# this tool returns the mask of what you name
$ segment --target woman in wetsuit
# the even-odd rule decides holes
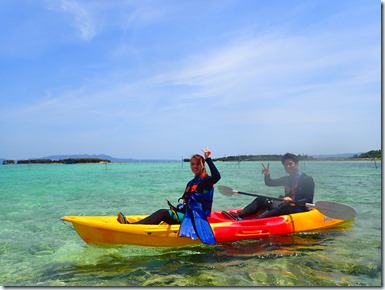
[[[170,209],[160,209],[147,217],[139,221],[131,224],[158,224],[163,221],[169,224],[180,224],[184,217],[186,210],[186,206],[189,201],[190,194],[194,192],[200,193],[202,208],[207,216],[210,216],[213,198],[213,187],[221,178],[220,174],[213,162],[211,158],[211,151],[207,147],[205,150],[201,149],[204,153],[204,157],[198,154],[193,155],[190,160],[190,166],[191,170],[195,175],[193,179],[188,182],[184,194],[179,200],[183,199],[183,203],[175,207],[170,204],[169,203]],[[124,215],[120,212],[118,215],[118,222],[125,224],[129,224]],[[210,170],[211,176],[206,172],[205,161],[208,165]]]

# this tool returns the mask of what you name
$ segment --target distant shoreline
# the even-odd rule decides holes
[[[109,160],[97,161],[71,161],[71,162],[60,160],[20,160],[16,162],[12,160],[5,160],[1,163],[4,165],[34,165],[38,164],[42,165],[59,164],[65,165],[76,164],[127,164],[150,163],[172,163],[189,162],[188,158],[183,160],[145,160],[131,161],[113,162]],[[300,162],[313,161],[317,162],[328,161],[360,161],[381,162],[381,159],[365,158],[352,158],[315,158],[303,160],[300,160]],[[214,162],[227,163],[255,162],[266,162],[281,161],[279,160],[262,159],[258,160],[223,160],[213,159]]]
[[[15,164],[84,164],[130,163],[148,163],[171,162],[189,162],[191,158],[183,158],[180,160],[154,159],[133,159],[115,158],[104,154],[94,155],[82,154],[84,155],[55,155],[46,157],[21,160],[16,161],[7,159],[0,159],[0,163],[4,165]],[[381,161],[382,157],[381,150],[372,150],[365,153],[355,154],[351,153],[341,154],[319,155],[310,156],[306,155],[297,155],[300,161],[375,161]],[[275,154],[266,154],[264,155],[246,155],[228,156],[216,158],[213,158],[213,161],[220,162],[236,162],[259,161],[280,161],[283,155]]]

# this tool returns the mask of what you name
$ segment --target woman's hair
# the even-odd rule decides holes
[[[197,159],[203,166],[203,170],[202,174],[203,172],[206,176],[208,174],[205,166],[205,161],[204,157],[198,154],[196,154],[192,156],[190,160],[190,161],[194,159]]]

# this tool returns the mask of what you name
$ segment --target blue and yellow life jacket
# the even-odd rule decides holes
[[[184,201],[183,202],[184,204],[188,204],[190,198],[191,198],[201,203],[203,211],[206,216],[210,216],[211,214],[213,200],[214,188],[213,186],[209,191],[205,190],[201,193],[198,192],[197,189],[199,185],[202,181],[205,176],[208,176],[206,175],[201,175],[199,176],[195,176],[188,184],[184,196],[182,197]]]
[[[183,204],[179,204],[175,207],[169,204],[170,206],[170,210],[169,212],[171,217],[176,220],[179,221],[183,220],[186,209],[186,205],[188,205],[190,199],[198,202],[202,205],[202,209],[206,217],[211,215],[214,191],[214,186],[209,191],[205,190],[201,193],[198,192],[197,189],[199,185],[202,181],[205,176],[208,176],[203,174],[199,176],[196,176],[188,183],[184,195],[177,201],[183,200]]]

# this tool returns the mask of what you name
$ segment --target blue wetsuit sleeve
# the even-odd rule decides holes
[[[212,184],[214,184],[218,182],[221,178],[220,174],[218,170],[214,164],[211,158],[207,158],[206,161],[209,167],[211,175],[211,180]]]
[[[205,193],[211,190],[214,184],[218,182],[221,178],[220,174],[213,162],[211,158],[207,158],[206,161],[209,167],[211,175],[204,177],[200,185],[198,186],[197,191],[200,193]]]

